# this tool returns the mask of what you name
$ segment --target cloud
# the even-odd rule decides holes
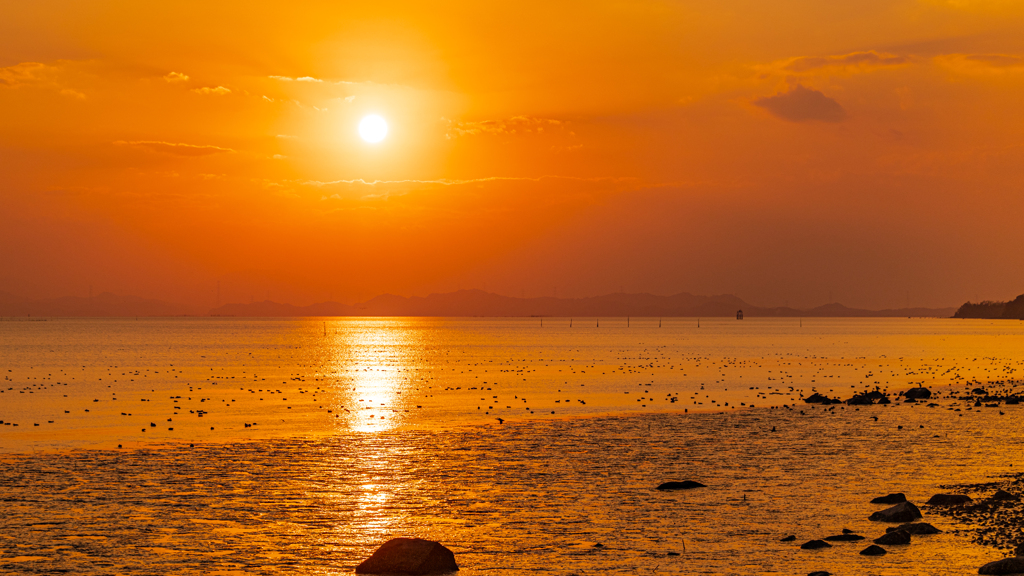
[[[839,103],[818,91],[806,88],[798,84],[791,91],[757,99],[752,104],[765,109],[775,116],[785,120],[796,122],[814,121],[831,122],[838,122],[846,118],[846,112]]]
[[[69,89],[62,89],[60,93],[65,96],[71,97],[77,99],[86,99],[86,95],[83,93],[75,90]]]
[[[308,76],[295,78],[284,76],[269,76],[269,78],[281,81],[292,82],[290,81],[303,82],[309,82],[320,83],[325,82],[321,79],[318,79],[314,77]]]
[[[150,151],[188,157],[202,156],[224,152],[232,153],[236,150],[210,145],[196,145],[181,143],[174,143],[159,141],[115,141],[114,145],[127,145],[148,150]]]
[[[222,86],[218,86],[214,88],[204,87],[191,90],[194,92],[202,94],[210,94],[223,95],[227,94],[231,92],[231,90]]]
[[[938,62],[948,68],[961,73],[988,74],[1014,73],[1024,71],[1024,56],[1005,54],[947,54],[936,57]]]
[[[36,62],[24,62],[6,67],[0,69],[0,85],[10,87],[18,87],[22,85],[38,82],[44,80],[44,75],[57,69],[51,66]]]
[[[494,135],[513,135],[521,133],[543,133],[545,127],[563,127],[565,122],[553,119],[537,118],[522,116],[517,116],[508,119],[500,120],[490,120],[467,122],[450,120],[443,118],[448,124],[447,138],[485,134]]]
[[[181,82],[190,80],[186,74],[173,71],[162,77],[164,80],[170,83]]]
[[[792,73],[804,73],[824,69],[837,69],[847,72],[865,72],[873,69],[903,65],[909,62],[908,57],[871,51],[862,51],[841,55],[834,55],[819,57],[797,57],[784,62],[781,66],[782,70]]]

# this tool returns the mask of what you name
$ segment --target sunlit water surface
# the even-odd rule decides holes
[[[920,538],[877,559],[857,555],[867,542],[841,543],[822,551],[801,551],[798,543],[849,528],[873,539],[885,528],[868,520],[872,497],[900,490],[920,504],[945,483],[979,481],[1011,470],[1020,459],[1024,415],[1018,405],[981,409],[951,398],[981,382],[994,389],[1011,389],[1024,362],[1024,326],[1016,322],[940,320],[731,320],[647,319],[563,320],[419,319],[271,320],[206,319],[73,320],[0,322],[0,367],[5,375],[0,410],[0,570],[8,572],[133,573],[348,573],[380,543],[395,535],[435,538],[454,550],[464,573],[615,573],[800,574],[822,569],[838,574],[967,574],[1000,552],[972,545],[953,532]],[[798,400],[814,390],[845,398],[869,386],[896,391],[923,384],[941,393],[935,408],[923,404],[824,409]],[[652,490],[662,480],[699,479],[707,488],[670,494]],[[957,528],[926,511],[926,519],[943,529]],[[778,542],[787,533],[799,536],[796,544]]]

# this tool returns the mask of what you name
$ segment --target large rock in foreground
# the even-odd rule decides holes
[[[910,399],[928,399],[932,396],[930,390],[924,387],[917,387],[906,391],[904,394],[904,397]]]
[[[690,480],[686,480],[684,481],[671,481],[660,484],[656,489],[661,490],[692,489],[706,487],[704,484]]]
[[[909,522],[922,518],[920,511],[912,502],[904,502],[883,510],[874,513],[869,516],[869,520],[873,521],[894,522],[898,522],[902,523]]]
[[[419,538],[395,538],[383,544],[366,560],[356,567],[356,574],[387,574],[424,575],[451,572],[459,570],[452,551],[439,543]]]
[[[985,575],[1001,575],[1024,574],[1024,557],[1012,557],[986,564],[979,568],[978,574]]]

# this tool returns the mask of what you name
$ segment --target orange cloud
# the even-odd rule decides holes
[[[524,116],[518,116],[507,119],[499,120],[467,121],[457,121],[445,119],[448,125],[446,137],[450,138],[462,136],[473,136],[482,134],[499,135],[512,135],[522,133],[542,133],[546,127],[563,127],[566,123],[559,120],[544,118],[536,118]]]
[[[189,80],[189,76],[183,73],[176,72],[172,71],[163,77],[164,80],[170,83],[181,82]]]
[[[188,157],[203,156],[225,152],[235,152],[235,150],[211,145],[196,145],[181,143],[175,143],[159,141],[115,141],[114,145],[128,145],[156,152]]]
[[[208,94],[223,95],[231,93],[231,90],[223,86],[212,87],[204,87],[191,90],[194,92],[202,94]]]
[[[819,91],[806,88],[799,84],[790,91],[756,99],[753,103],[779,118],[794,122],[818,121],[825,122],[838,122],[843,120],[848,116],[840,104]]]
[[[1024,71],[1024,56],[1008,54],[947,54],[935,57],[939,63],[952,70],[963,73],[984,74],[998,74]]]
[[[817,57],[799,57],[791,59],[781,66],[782,70],[793,73],[803,73],[826,69],[838,70],[845,72],[863,72],[879,68],[906,65],[909,61],[908,57],[882,53],[874,51],[863,51],[846,54]]]

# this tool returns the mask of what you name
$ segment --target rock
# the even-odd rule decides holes
[[[808,576],[831,576],[831,573],[826,571],[816,571],[809,573]]]
[[[917,387],[906,391],[904,394],[904,397],[910,399],[928,399],[932,396],[930,390],[924,387]]]
[[[875,545],[871,545],[863,550],[858,554],[862,555],[873,556],[878,556],[883,555],[887,553],[887,551],[879,546]]]
[[[801,549],[817,549],[831,547],[831,545],[826,542],[822,540],[812,540],[800,545]]]
[[[445,573],[459,570],[452,552],[439,543],[419,538],[394,538],[381,545],[369,558],[357,566],[355,572],[359,574],[395,574],[418,575]]]
[[[985,575],[1001,575],[1024,574],[1024,557],[1012,557],[988,563],[979,568],[978,574]]]
[[[893,532],[899,530],[903,530],[913,535],[925,535],[941,533],[941,531],[928,523],[921,522],[919,523],[912,523],[902,524],[897,527],[890,527],[886,528],[886,532]]]
[[[790,535],[780,539],[781,542],[789,542],[797,540],[795,535]]]
[[[911,535],[907,531],[900,529],[890,532],[888,532],[882,536],[874,540],[874,544],[889,545],[898,545],[909,544],[911,541]]]
[[[970,392],[974,395],[986,395],[988,394],[986,390],[982,388],[975,388]]]
[[[989,499],[996,500],[1004,501],[1011,500],[1019,500],[1019,496],[1013,494],[1009,492],[999,489]]]
[[[871,405],[875,402],[865,394],[859,394],[855,395],[846,401],[846,404],[851,406],[860,405]]]
[[[833,399],[816,392],[810,396],[804,399],[804,402],[811,404],[813,403],[829,405],[830,404],[837,404],[842,402],[838,399]]]
[[[902,493],[892,493],[882,497],[877,497],[871,500],[871,504],[897,504],[902,503],[907,501],[905,495]]]
[[[869,520],[875,521],[892,522],[910,522],[922,518],[922,516],[918,508],[911,502],[904,502],[883,510],[874,513],[869,516]]]
[[[857,541],[865,539],[865,537],[859,535],[853,534],[842,534],[838,535],[834,535],[824,538],[824,540],[829,541]]]
[[[952,494],[935,494],[926,503],[927,505],[938,506],[948,506],[961,505],[970,502],[972,500],[969,496]]]
[[[1017,546],[1014,553],[1015,556],[1024,556],[1024,543],[1022,543]]]
[[[691,489],[705,487],[707,486],[696,481],[686,480],[684,481],[671,481],[660,484],[656,489],[662,490]]]
[[[877,403],[878,404],[890,404],[891,400],[886,397],[882,397],[884,398],[879,399]]]

